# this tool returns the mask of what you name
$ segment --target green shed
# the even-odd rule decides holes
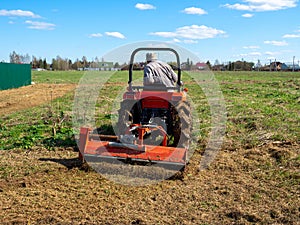
[[[0,63],[0,90],[4,90],[13,88],[17,88],[23,86],[30,85],[31,83],[31,65],[29,64],[22,64],[4,63]]]

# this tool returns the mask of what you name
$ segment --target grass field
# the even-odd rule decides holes
[[[38,95],[46,95],[45,100],[34,106],[23,109],[15,107],[13,111],[0,115],[0,217],[3,224],[298,224],[300,216],[299,200],[300,160],[300,73],[260,72],[219,72],[214,73],[224,96],[227,114],[225,140],[216,158],[207,170],[198,172],[200,162],[211,131],[210,116],[210,109],[203,92],[190,77],[185,76],[184,82],[195,105],[199,117],[200,129],[196,137],[198,144],[194,154],[182,177],[166,180],[153,185],[134,187],[117,184],[96,173],[81,166],[77,158],[77,149],[73,131],[72,116],[75,87],[84,73],[79,71],[59,72],[34,71],[32,75],[34,81],[37,85],[29,88],[41,88]],[[101,90],[96,105],[96,125],[110,132],[109,123],[112,103],[127,81],[127,72],[118,72],[112,76]],[[59,85],[70,85],[63,96],[52,94]],[[54,91],[44,92],[46,86]],[[22,95],[23,89],[19,90],[16,95]],[[100,74],[105,77],[105,71]],[[13,105],[8,102],[7,107]],[[96,73],[95,78],[100,75]]]

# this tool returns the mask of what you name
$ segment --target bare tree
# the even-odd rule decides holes
[[[30,56],[27,54],[23,55],[21,54],[17,54],[14,50],[11,54],[10,52],[9,59],[10,57],[10,63],[15,63],[19,64],[20,63],[29,64],[31,60],[30,61]]]
[[[10,59],[10,63],[20,63],[21,61],[20,62],[20,57],[14,50],[9,56]]]

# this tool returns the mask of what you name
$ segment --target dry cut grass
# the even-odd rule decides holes
[[[201,131],[198,145],[185,171],[179,176],[175,176],[163,181],[141,186],[132,186],[120,184],[111,180],[133,179],[138,185],[148,180],[153,181],[151,176],[139,177],[137,172],[133,176],[121,174],[120,168],[113,172],[108,170],[100,174],[80,163],[76,148],[64,146],[66,123],[53,139],[54,147],[48,150],[43,145],[35,146],[29,145],[28,149],[13,149],[0,151],[0,224],[150,224],[295,224],[299,224],[300,212],[299,204],[300,200],[300,170],[299,119],[299,75],[295,73],[291,74],[263,74],[249,73],[217,74],[225,98],[228,117],[225,140],[216,158],[206,170],[199,171],[199,165],[203,157],[209,131],[209,108],[198,108],[201,115]],[[21,138],[38,124],[37,130],[32,137],[36,139],[36,132],[42,132],[48,125],[32,116],[27,109],[26,119],[31,121],[22,132]],[[7,140],[13,132],[18,133],[13,123],[21,124],[24,118],[15,114],[16,119],[11,117],[12,123],[1,117],[5,126],[0,125],[0,131],[4,132]],[[110,84],[106,97],[99,102],[102,112],[109,108],[107,99],[112,99],[114,95]],[[200,107],[204,101],[201,97],[193,99]],[[193,82],[186,81],[190,89],[189,93],[193,94]],[[46,83],[41,89],[40,95],[48,89]],[[101,122],[105,122],[105,115],[100,115]],[[73,89],[71,84],[61,89]],[[60,106],[59,111],[67,111]],[[26,95],[21,91],[18,96]],[[41,133],[40,142],[44,138]],[[60,105],[67,105],[67,101]]]

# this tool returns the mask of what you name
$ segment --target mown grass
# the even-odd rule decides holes
[[[300,73],[283,73],[253,72],[237,72],[233,73],[224,72],[215,74],[220,83],[225,97],[228,113],[227,131],[230,139],[243,147],[250,147],[258,145],[270,140],[277,141],[299,141],[300,133],[299,129],[300,95]]]
[[[78,83],[80,79],[84,74],[84,71],[32,71],[32,81],[38,83]]]
[[[269,141],[286,141],[299,142],[300,133],[299,129],[300,95],[300,73],[260,72],[218,72],[214,74],[218,81],[224,97],[227,112],[226,137],[232,148],[249,148],[260,145]],[[72,132],[72,109],[74,97],[74,91],[63,97],[56,99],[51,103],[17,112],[0,118],[0,149],[11,149],[15,148],[26,149],[35,146],[43,146],[47,148],[70,146],[75,146]],[[127,72],[117,72],[112,74],[111,78],[107,81],[105,86],[101,88],[96,106],[96,125],[109,130],[112,104],[127,84]],[[204,142],[210,131],[210,109],[203,92],[199,86],[193,82],[192,78],[185,74],[183,74],[185,86],[189,88],[189,94],[196,106],[200,124],[199,140]],[[33,82],[42,83],[78,83],[84,72],[80,71],[32,71]],[[102,76],[105,72],[97,72],[95,76]],[[142,76],[141,72],[136,72],[135,76]]]
[[[204,143],[194,155],[186,169],[183,179],[172,179],[144,187],[135,187],[116,184],[98,174],[77,169],[77,153],[65,148],[76,146],[73,135],[72,126],[74,92],[39,106],[0,117],[0,148],[8,151],[0,151],[0,194],[3,207],[1,217],[5,224],[91,223],[96,224],[106,223],[111,224],[162,224],[299,224],[299,168],[300,164],[299,145],[299,85],[300,73],[217,72],[215,75],[224,96],[227,114],[225,142],[217,157],[207,170],[198,172],[199,163],[203,156],[202,151],[211,129],[209,106],[202,89],[185,75],[185,84],[198,112],[201,127],[199,142]],[[109,123],[112,103],[127,81],[127,76],[124,71],[113,76],[99,92],[99,97],[96,106],[96,119],[98,125],[109,130]],[[34,82],[42,82],[47,77],[47,83],[73,82],[78,81],[83,74],[70,72],[33,72]],[[56,149],[48,152],[43,148]],[[117,210],[121,216],[115,216]]]

